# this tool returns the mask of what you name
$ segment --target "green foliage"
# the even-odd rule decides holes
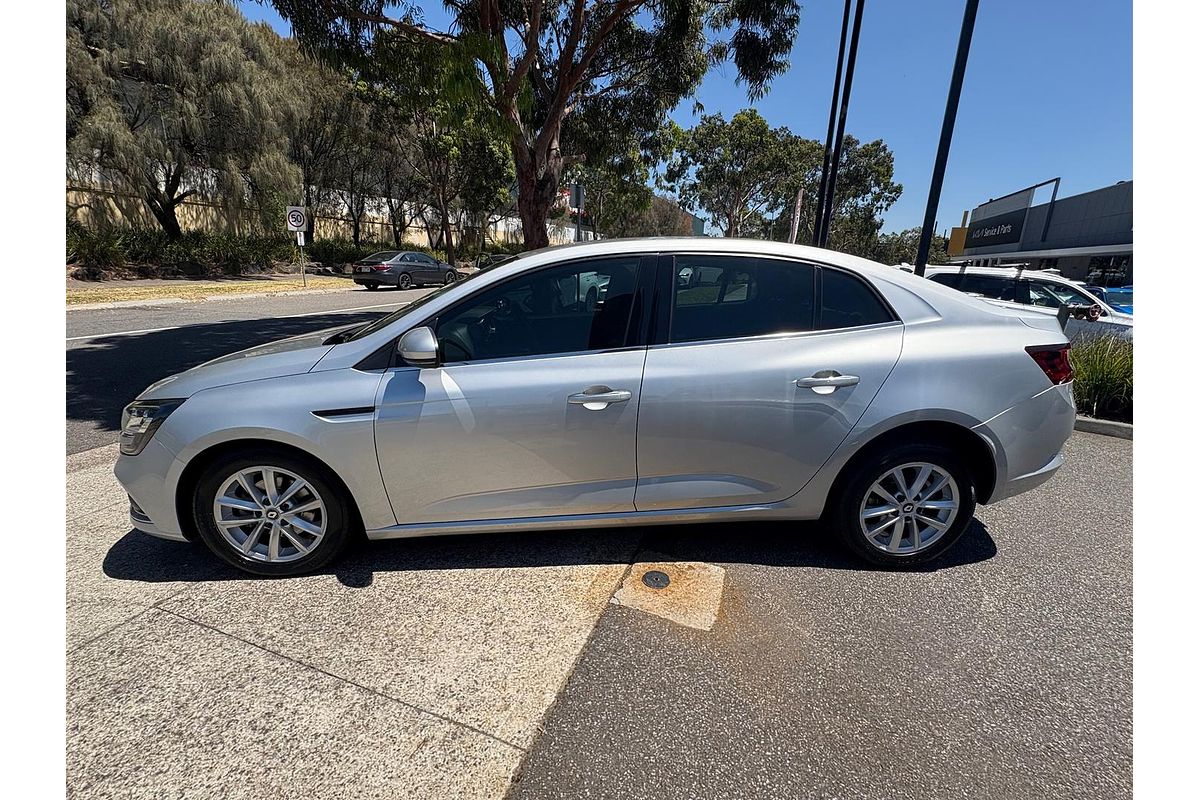
[[[1086,415],[1132,423],[1133,405],[1133,341],[1110,335],[1081,336],[1073,345],[1069,353],[1075,376],[1073,389],[1078,411]]]
[[[869,255],[863,253],[859,254],[885,264],[898,265],[902,263],[915,264],[921,232],[920,226],[902,231],[879,235],[873,252]],[[932,238],[927,264],[945,264],[947,260],[948,238],[935,233]]]
[[[99,226],[91,228],[69,220],[67,227],[67,262],[84,270],[84,274],[100,277],[106,273],[124,267],[144,268],[139,271],[149,274],[172,274],[177,272],[238,274],[253,269],[267,269],[274,263],[290,263],[295,258],[294,241],[286,235],[236,235],[198,231],[187,231],[175,238],[160,230]]]
[[[790,210],[797,188],[811,181],[820,166],[821,148],[816,142],[794,135],[785,127],[771,128],[755,109],[739,111],[728,123],[720,114],[703,116],[699,124],[681,136],[677,159],[666,170],[666,180],[674,185],[685,208],[705,211],[715,227],[731,237],[758,234],[764,220]]]
[[[99,173],[103,180],[143,198],[166,233],[173,239],[183,235],[174,209],[190,195],[205,195],[235,208],[282,191],[294,197],[299,186],[297,171],[287,157],[283,132],[297,90],[269,44],[278,37],[265,26],[249,24],[232,4],[210,0],[127,0],[99,4],[93,0],[67,0],[67,151],[69,172],[87,178]]]
[[[447,3],[450,21],[445,31],[428,28],[419,5],[408,1],[393,6],[378,0],[271,0],[305,47],[339,65],[360,71],[382,70],[408,76],[414,48],[446,65],[440,95],[456,112],[472,97],[487,113],[489,126],[503,132],[511,144],[526,248],[547,245],[546,222],[556,202],[563,171],[573,163],[602,160],[626,151],[662,127],[668,112],[697,88],[709,66],[731,59],[751,98],[761,97],[769,81],[786,69],[799,20],[799,0],[683,0],[664,3],[641,0],[607,0],[586,4],[566,0],[526,3]]]

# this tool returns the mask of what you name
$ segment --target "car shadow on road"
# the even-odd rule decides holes
[[[364,323],[377,318],[386,312],[335,313],[289,318],[268,318],[196,324],[174,329],[119,336],[98,336],[66,350],[67,420],[93,423],[105,430],[118,431],[122,409],[144,388],[160,379],[229,353],[289,337],[329,328]]]
[[[631,563],[643,554],[662,554],[679,561],[846,570],[871,570],[870,566],[847,553],[820,523],[722,523],[670,526],[635,526],[612,529],[463,535],[355,543],[341,559],[321,573],[334,575],[346,587],[361,588],[371,586],[377,573],[431,570],[461,570]],[[112,579],[148,582],[197,582],[254,579],[250,576],[224,564],[200,545],[163,541],[131,530],[111,547],[102,563],[105,574]],[[996,555],[996,545],[984,524],[975,519],[952,550],[935,561],[910,568],[912,572],[930,572],[985,561]]]

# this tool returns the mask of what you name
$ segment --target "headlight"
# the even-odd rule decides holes
[[[123,409],[119,439],[121,453],[128,455],[136,455],[140,453],[167,416],[183,403],[182,399],[152,401],[136,401]]]

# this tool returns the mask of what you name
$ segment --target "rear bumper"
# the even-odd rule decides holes
[[[374,272],[372,273],[353,273],[352,279],[355,284],[364,285],[382,285],[393,286],[397,285],[398,275],[385,272]]]
[[[996,485],[988,503],[995,502],[1033,489],[1050,479],[1063,462],[1062,447],[1073,430],[1076,415],[1071,384],[1053,386],[1027,400],[1012,407],[975,428],[976,432],[988,439],[997,453]]]

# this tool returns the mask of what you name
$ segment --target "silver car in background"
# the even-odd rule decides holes
[[[116,474],[130,496],[133,527],[161,538],[203,541],[218,557],[251,573],[280,576],[315,570],[330,562],[358,529],[373,539],[479,532],[742,520],[824,520],[825,526],[868,563],[898,567],[937,558],[965,531],[977,503],[994,502],[1040,485],[1058,469],[1075,418],[1067,340],[1054,317],[1004,309],[901,271],[833,252],[764,241],[682,238],[608,241],[540,250],[446,287],[370,324],[301,336],[224,357],[151,385],[124,412]]]

